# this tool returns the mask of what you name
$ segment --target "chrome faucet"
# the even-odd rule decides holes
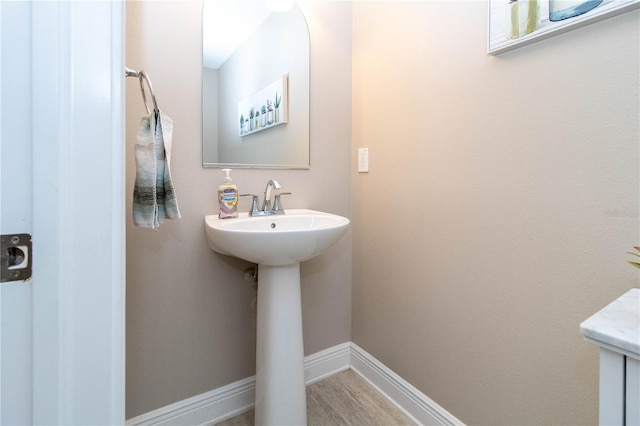
[[[271,189],[277,190],[283,188],[279,181],[272,179],[268,181],[265,189],[262,207],[262,212],[272,212],[271,205]]]
[[[251,209],[249,212],[249,216],[263,216],[284,214],[285,212],[281,205],[280,196],[283,195],[288,195],[292,193],[288,192],[275,194],[273,204],[271,204],[271,199],[272,191],[278,190],[282,188],[282,186],[279,181],[272,179],[268,181],[265,189],[263,203],[261,208],[259,208],[258,196],[253,194],[240,194],[240,196],[252,196],[252,204]]]

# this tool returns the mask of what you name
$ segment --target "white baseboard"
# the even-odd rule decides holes
[[[335,346],[305,357],[305,380],[307,385],[314,383],[330,375],[338,372],[350,369],[351,351],[351,342],[347,342],[342,344]]]
[[[463,425],[459,420],[354,343],[347,342],[305,357],[305,380],[308,385],[332,374],[352,368],[388,398],[400,409],[419,425],[442,425],[446,426]],[[200,395],[189,398],[125,421],[127,426],[176,425],[212,425],[253,408],[255,397],[255,375]]]
[[[248,410],[253,407],[255,399],[255,376],[247,378],[210,391],[166,406],[127,420],[125,426],[177,425],[191,425],[212,424],[234,416]]]
[[[350,343],[351,347],[351,368],[357,372],[415,422],[420,425],[442,425],[451,426],[464,424],[446,410],[372,356],[354,343]]]

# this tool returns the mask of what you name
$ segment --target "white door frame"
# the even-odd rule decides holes
[[[32,19],[33,155],[34,184],[33,237],[34,381],[33,424],[124,424],[125,350],[125,249],[124,190],[125,186],[124,111],[124,2],[95,2],[57,1],[53,2],[33,2]]]
[[[0,2],[0,78],[1,82],[0,93],[1,100],[0,111],[0,158],[1,162],[0,229],[2,234],[32,234],[32,185],[31,102],[31,80],[28,75],[31,68],[31,8],[27,2]],[[32,361],[32,329],[32,281],[0,283],[0,424],[32,424],[32,398],[33,390]]]

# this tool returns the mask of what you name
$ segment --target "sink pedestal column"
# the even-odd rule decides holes
[[[304,358],[302,324],[300,280],[300,265],[296,264],[281,266],[259,265],[257,316],[256,381],[255,425],[306,425],[306,393],[304,371]]]

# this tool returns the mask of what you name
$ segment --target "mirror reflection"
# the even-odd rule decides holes
[[[309,33],[305,18],[297,5],[282,13],[268,8],[264,0],[205,0],[203,8],[203,166],[211,167],[309,168]]]

